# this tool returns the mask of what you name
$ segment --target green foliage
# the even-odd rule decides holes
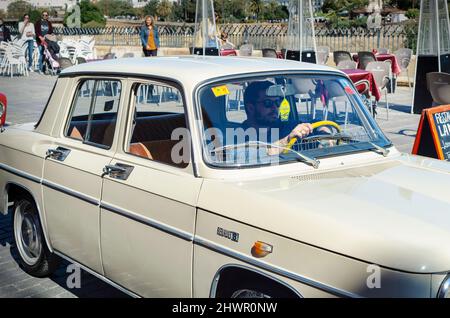
[[[29,11],[30,21],[33,23],[35,23],[41,19],[41,15],[42,11],[40,10],[33,9]]]
[[[10,3],[7,7],[8,17],[11,18],[15,19],[19,19],[21,20],[24,14],[29,12],[32,8],[31,4],[27,1],[19,0],[20,1],[15,1]]]
[[[349,12],[357,8],[360,8],[368,5],[369,4],[369,0],[325,0],[325,1],[322,7],[322,11],[325,13],[332,13],[330,12],[338,13],[343,11],[347,11]]]
[[[406,16],[410,19],[415,19],[419,17],[420,11],[421,10],[417,9],[413,8],[414,9],[408,9],[407,14],[406,12]]]
[[[147,15],[156,16],[157,14],[157,9],[159,4],[159,0],[150,0],[143,9],[143,15]]]
[[[80,4],[81,17],[81,21],[82,27],[91,27],[93,26],[98,27],[102,27],[106,25],[106,20],[103,15],[99,7],[92,3],[88,0],[81,0]],[[70,13],[66,12],[64,20],[65,24]]]
[[[172,14],[172,3],[168,0],[161,0],[158,5],[156,11],[157,15],[163,20],[166,21],[168,17]]]
[[[101,0],[97,2],[97,6],[101,11],[103,15],[107,16],[112,18],[116,16],[125,16],[129,15],[132,16],[136,15],[136,11],[128,1],[124,0]]]
[[[353,27],[359,27],[366,28],[367,26],[367,22],[368,18],[366,17],[361,17],[363,18],[359,18],[350,20],[350,26]]]

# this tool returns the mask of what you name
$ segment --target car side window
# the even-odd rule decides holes
[[[109,149],[112,145],[116,124],[120,100],[121,90],[121,82],[117,80],[84,80],[78,87],[64,136],[79,140],[85,143]]]
[[[151,160],[182,168],[186,168],[189,164],[190,160],[190,139],[188,131],[184,104],[181,92],[177,88],[167,84],[151,83],[138,83],[133,87],[134,101],[133,118],[130,129],[130,138],[126,146],[126,152],[130,154]]]

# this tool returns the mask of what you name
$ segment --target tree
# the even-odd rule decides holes
[[[91,27],[95,26],[96,27],[105,26],[106,20],[103,15],[100,9],[96,5],[92,3],[88,0],[81,0],[80,5],[82,27]],[[67,11],[65,17],[65,22],[67,21],[67,17],[70,15]]]
[[[0,9],[0,18],[3,19],[6,17],[6,14],[4,10],[2,9]]]
[[[148,15],[155,16],[157,13],[157,9],[159,4],[159,0],[150,0],[145,6],[143,9],[143,11],[144,15]]]
[[[101,0],[97,2],[98,9],[99,8],[100,9],[103,14],[103,15],[111,17],[122,16],[128,16],[128,15],[132,16],[136,15],[136,11],[130,3],[130,2],[123,0]]]
[[[406,17],[409,19],[414,19],[418,18],[420,13],[419,9],[411,8],[413,9],[408,9],[407,14],[406,12]]]
[[[10,18],[17,19],[21,19],[25,13],[28,13],[32,8],[31,4],[26,1],[20,0],[19,1],[15,1],[10,3],[7,7],[8,17]]]
[[[161,0],[157,7],[156,12],[164,21],[171,15],[172,11],[172,5],[170,1],[168,0]]]
[[[249,4],[249,10],[255,17],[257,21],[259,16],[260,15],[264,8],[264,4],[263,4],[262,0],[251,0]]]

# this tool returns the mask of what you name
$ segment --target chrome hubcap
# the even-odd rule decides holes
[[[14,220],[14,233],[18,250],[21,256],[26,263],[31,266],[35,265],[39,259],[42,252],[41,231],[38,220],[32,210],[31,204],[27,202],[24,202],[19,205],[16,208]]]

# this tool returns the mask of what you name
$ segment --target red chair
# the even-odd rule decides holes
[[[1,93],[0,94],[0,127],[2,127],[4,126],[6,121],[7,103],[7,99],[5,95]]]

